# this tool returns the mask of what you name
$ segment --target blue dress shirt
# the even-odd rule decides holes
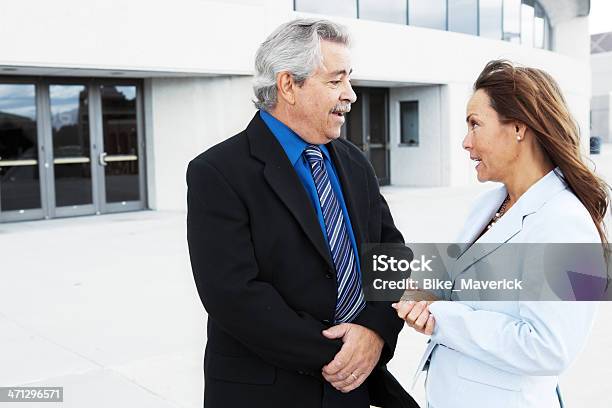
[[[265,111],[260,110],[260,116],[277,139],[283,148],[290,162],[293,166],[307,193],[316,211],[319,223],[329,250],[329,241],[318,194],[315,186],[310,167],[303,153],[304,150],[309,144],[299,137],[296,133],[283,123]],[[351,223],[337,174],[334,166],[331,160],[329,152],[325,145],[318,145],[323,154],[324,162],[330,181],[333,190],[339,202],[348,231],[347,230],[354,253],[358,272],[360,273],[360,264],[359,255]]]

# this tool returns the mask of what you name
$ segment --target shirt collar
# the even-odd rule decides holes
[[[306,142],[296,133],[285,124],[274,117],[266,111],[260,110],[260,115],[262,119],[279,142],[283,148],[292,165],[295,165],[302,155],[303,151],[309,144]],[[330,160],[329,151],[325,145],[317,145],[321,150],[326,159]]]

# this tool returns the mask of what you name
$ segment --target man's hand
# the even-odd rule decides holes
[[[396,309],[399,317],[406,321],[407,325],[419,332],[428,335],[432,335],[435,325],[435,319],[430,313],[428,307],[434,301],[422,301],[418,302],[412,301],[400,301],[400,302],[392,304],[392,307]]]
[[[330,339],[335,339],[342,338],[343,344],[341,349],[330,363],[323,367],[322,374],[325,379],[335,388],[344,393],[347,393],[357,388],[365,381],[379,361],[384,343],[383,339],[379,335],[373,331],[360,325],[349,323],[342,323],[323,331],[323,335]]]

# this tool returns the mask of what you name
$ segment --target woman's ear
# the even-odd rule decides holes
[[[527,132],[527,126],[523,123],[519,122],[515,122],[514,127],[515,132],[517,141],[523,141]]]

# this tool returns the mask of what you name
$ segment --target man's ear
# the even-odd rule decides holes
[[[292,75],[288,71],[283,71],[278,74],[276,83],[277,87],[278,98],[284,100],[287,104],[291,105],[295,105],[295,92],[296,84]]]

